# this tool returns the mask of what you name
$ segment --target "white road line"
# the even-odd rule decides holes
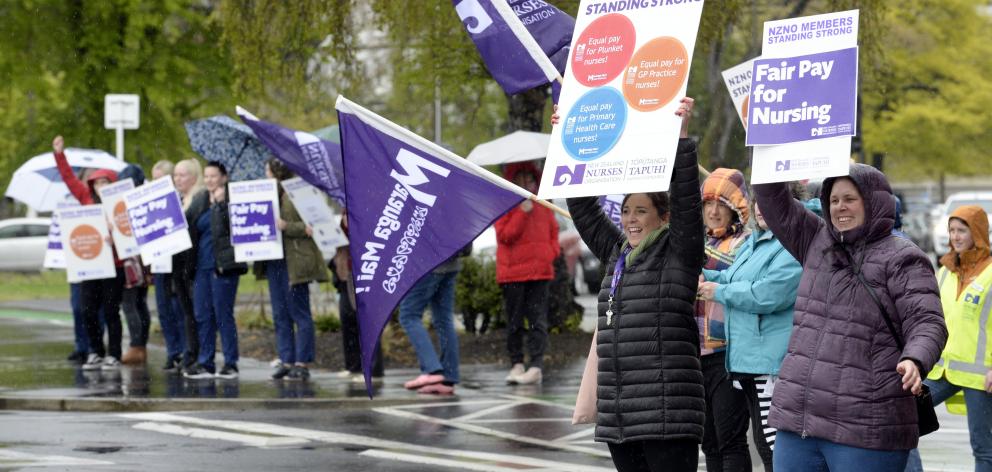
[[[0,465],[5,469],[19,467],[55,467],[92,466],[108,466],[115,464],[112,462],[99,460],[53,455],[38,455],[6,449],[0,449]]]
[[[505,432],[467,423],[462,423],[406,411],[401,411],[386,407],[373,408],[373,411],[394,416],[423,421],[446,426],[480,434],[518,442],[545,447],[551,449],[557,449],[583,453],[601,457],[611,457],[609,452],[605,450],[576,446]]]
[[[458,460],[435,458],[426,456],[392,452],[371,449],[358,454],[362,456],[406,462],[423,465],[427,465],[447,467],[453,468],[459,470],[467,470],[487,472],[518,472],[522,469],[519,467],[502,467],[490,464],[476,463]],[[534,470],[529,468],[526,470]]]
[[[554,407],[570,411],[574,411],[574,405],[565,404],[544,400],[522,396],[514,395],[498,395],[501,397],[510,400],[521,402],[530,403]]]
[[[512,419],[476,419],[464,421],[468,423],[479,424],[519,423],[571,423],[571,418],[528,418],[520,419],[514,418]]]
[[[592,427],[552,440],[555,442],[569,442],[573,441],[593,435],[595,431],[595,427]]]
[[[295,446],[309,443],[308,439],[288,437],[269,437],[198,428],[190,428],[171,424],[152,422],[136,423],[133,428],[137,429],[200,439],[209,439],[235,442],[259,448],[267,448]]]
[[[453,450],[357,435],[305,429],[258,422],[215,420],[158,412],[121,414],[120,417],[137,420],[182,423],[267,435],[293,437],[333,444],[347,444],[377,449],[446,456],[479,461],[488,461],[503,464],[515,464],[537,468],[546,468],[578,472],[609,472],[615,470],[610,468],[539,459],[525,456],[465,450]],[[563,449],[555,444],[555,449]]]
[[[392,408],[401,409],[415,409],[428,408],[476,405],[503,403],[507,400],[504,399],[495,399],[491,400],[477,400],[455,401],[444,402],[424,403],[417,403],[406,405],[395,406]]]
[[[452,421],[468,421],[486,416],[498,412],[513,408],[525,404],[520,402],[505,402],[505,403],[481,410],[452,419]]]

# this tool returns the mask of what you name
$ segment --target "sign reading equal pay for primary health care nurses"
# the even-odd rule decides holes
[[[170,176],[165,176],[123,194],[132,231],[139,244],[142,261],[147,263],[176,254],[192,247],[181,201]]]
[[[228,185],[231,240],[235,253],[235,261],[246,262],[283,259],[282,233],[277,226],[277,218],[280,211],[276,179],[261,179],[247,181],[233,182]]]
[[[560,123],[554,127],[539,196],[543,198],[567,197],[668,190],[682,121],[674,114],[685,92],[703,0],[582,0],[559,104]]]

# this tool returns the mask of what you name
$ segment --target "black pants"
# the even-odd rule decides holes
[[[548,334],[548,315],[549,281],[538,281],[518,282],[502,284],[505,311],[507,319],[507,348],[510,356],[511,364],[524,363],[523,340],[525,331],[527,332],[527,349],[530,356],[530,367],[543,368],[543,356],[547,346]],[[524,330],[524,321],[525,317],[528,324],[528,329]]]
[[[130,336],[130,347],[145,347],[148,340],[151,320],[147,302],[148,286],[139,286],[130,288],[124,289],[122,299],[122,305]]]
[[[345,368],[352,373],[359,373],[363,372],[361,361],[360,336],[356,309],[352,304],[347,292],[349,288],[345,282],[335,279],[335,286],[339,293],[339,311],[342,328],[342,335],[345,363]],[[380,377],[384,375],[384,368],[382,358],[381,344],[377,344],[373,359],[372,377]]]
[[[698,445],[695,440],[687,439],[674,439],[672,440],[656,440],[634,441],[618,444],[609,443],[608,446],[615,466],[618,472],[695,472],[698,467]]]
[[[173,269],[172,286],[182,312],[186,334],[186,348],[184,356],[184,365],[190,366],[196,363],[199,355],[199,340],[195,315],[192,293],[193,274],[186,271],[182,265],[177,264],[177,258],[173,258]]]
[[[120,309],[124,280],[124,274],[122,268],[117,268],[115,278],[85,281],[81,283],[81,303],[84,321],[90,346],[90,353],[95,353],[102,357],[109,355],[119,360],[121,357],[122,329],[120,314]],[[103,335],[99,312],[103,310],[108,337],[106,349],[103,342]]]
[[[748,426],[749,417],[746,398],[741,390],[735,388],[725,368],[725,352],[720,352],[702,357],[702,367],[706,397],[706,411],[702,449],[706,457],[707,472],[735,472],[752,470],[746,434]]]
[[[744,378],[739,380],[746,398],[751,421],[752,436],[766,472],[773,472],[773,447],[776,430],[768,426],[768,417],[771,401],[771,396],[765,394],[765,386],[768,379],[767,375]]]

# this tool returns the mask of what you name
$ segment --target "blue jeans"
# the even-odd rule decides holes
[[[797,434],[779,429],[776,436],[773,460],[775,472],[822,472],[831,471],[840,472],[864,470],[875,472],[901,472],[905,469],[909,453],[909,450],[876,450],[844,445],[812,437],[802,438]]]
[[[225,364],[236,365],[238,361],[238,349],[237,330],[234,317],[234,305],[240,275],[227,276],[217,275],[213,269],[197,270],[193,286],[193,299],[200,348],[197,362],[209,370],[214,370],[215,366],[214,361],[217,331],[220,335]]]
[[[963,390],[966,406],[970,441],[975,461],[975,472],[992,472],[992,395],[980,390],[958,387],[943,378],[939,380],[925,380],[925,384],[930,388],[932,399],[935,406],[939,405],[953,396],[958,392]],[[923,466],[918,450],[914,449],[911,453],[909,464],[906,469],[907,472],[923,472]]]
[[[155,297],[159,320],[167,350],[167,356],[171,359],[181,356],[185,349],[186,344],[185,335],[185,321],[178,300],[172,293],[170,274],[154,274]]]
[[[459,383],[459,350],[457,334],[454,327],[453,312],[456,271],[442,274],[429,273],[408,292],[400,304],[399,320],[416,352],[422,374],[442,372],[447,382]],[[422,318],[424,310],[429,303],[431,305],[432,323],[440,345],[441,355],[439,359],[431,340],[423,325]]]
[[[315,357],[315,330],[310,305],[309,284],[303,283],[290,286],[286,260],[266,261],[265,270],[269,288],[278,355],[283,364],[312,363]]]

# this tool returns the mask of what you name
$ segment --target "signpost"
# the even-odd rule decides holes
[[[105,129],[114,129],[116,132],[116,157],[121,160],[124,160],[124,129],[139,129],[140,107],[140,99],[138,95],[130,94],[107,94],[105,97]]]

